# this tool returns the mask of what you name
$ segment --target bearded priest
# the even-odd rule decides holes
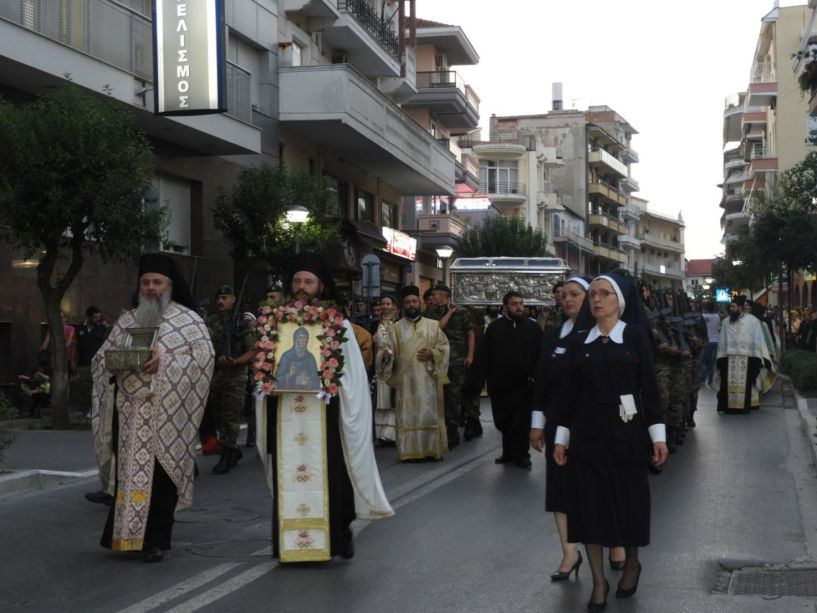
[[[354,549],[350,524],[354,519],[371,520],[390,516],[394,513],[385,495],[374,456],[372,407],[366,370],[351,324],[330,301],[335,297],[333,277],[323,258],[315,254],[303,253],[295,256],[287,283],[288,295],[282,304],[263,304],[259,321],[259,352],[256,359],[256,379],[259,383],[256,410],[259,455],[264,463],[268,487],[273,498],[272,554],[283,562],[327,561],[336,555],[353,558]],[[311,336],[320,345],[319,390],[302,391],[285,389],[284,380],[264,379],[275,371],[262,356],[275,354],[274,338],[284,343],[289,336],[278,333],[278,328],[294,321],[314,327]]]
[[[138,278],[138,306],[118,318],[105,342],[92,360],[93,387],[92,428],[100,475],[106,490],[116,492],[101,541],[103,547],[121,551],[143,551],[145,562],[159,562],[170,548],[175,509],[189,506],[192,502],[195,446],[198,440],[198,429],[208,394],[214,363],[214,351],[207,328],[198,314],[186,283],[175,261],[165,254],[149,253],[141,257]],[[151,356],[138,370],[116,370],[117,366],[106,364],[106,350],[128,348],[131,328],[157,328]]]

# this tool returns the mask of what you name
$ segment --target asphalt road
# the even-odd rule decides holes
[[[160,564],[146,565],[135,555],[112,553],[97,546],[107,508],[85,502],[81,494],[97,487],[94,481],[0,499],[0,611],[169,611],[392,612],[520,612],[585,610],[591,584],[588,566],[582,567],[578,581],[552,585],[547,577],[559,562],[559,547],[551,518],[544,513],[544,460],[537,455],[532,472],[492,463],[498,452],[498,438],[485,415],[486,437],[459,447],[436,464],[398,464],[395,450],[378,450],[378,460],[387,492],[398,512],[394,518],[368,523],[356,522],[356,558],[321,564],[280,566],[268,556],[271,500],[264,489],[260,465],[250,454],[228,475],[220,477],[208,473],[216,458],[203,458],[194,507],[177,518],[172,555]],[[653,497],[652,545],[641,552],[644,569],[637,596],[629,601],[611,601],[608,610],[655,612],[816,612],[813,598],[735,595],[729,591],[730,570],[767,565],[796,568],[817,566],[817,482],[810,452],[793,404],[775,391],[765,399],[763,409],[750,415],[718,416],[711,391],[702,392],[696,428],[660,476],[651,478]],[[619,573],[608,572],[612,586]]]

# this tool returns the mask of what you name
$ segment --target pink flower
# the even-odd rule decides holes
[[[321,351],[321,355],[324,357],[328,358],[330,357],[332,353],[330,349],[326,348]]]
[[[326,335],[330,337],[336,336],[335,335],[336,333],[334,329],[332,328],[328,328],[326,331]]]
[[[261,366],[261,369],[265,371],[271,371],[272,366],[270,362],[263,362]]]
[[[334,383],[333,383],[328,386],[328,392],[333,396],[337,395],[338,391],[338,385]]]
[[[331,345],[332,349],[338,349],[340,346],[340,341],[336,340],[331,341]]]
[[[329,370],[324,370],[322,374],[322,376],[326,379],[331,379],[333,373]]]
[[[262,384],[261,389],[263,393],[269,395],[273,390],[273,383],[271,382],[266,382]]]
[[[265,378],[265,374],[260,370],[259,371],[260,366],[259,365],[255,365],[255,367],[256,371],[254,375],[254,379],[255,381],[259,381]]]
[[[261,309],[262,316],[263,315],[268,315],[272,312],[272,308],[268,305],[264,305]]]
[[[267,317],[263,315],[262,315],[258,317],[257,322],[257,323],[261,325],[266,324],[267,320]]]
[[[299,310],[303,309],[303,308],[305,305],[304,301],[300,300],[299,300],[294,303],[294,305],[295,309]]]
[[[337,368],[339,364],[337,359],[333,357],[329,359],[327,363],[330,368],[335,369]]]
[[[264,352],[258,352],[255,357],[257,361],[263,361],[266,357],[266,353]]]
[[[314,306],[309,307],[308,312],[313,315],[317,313],[318,313],[318,307]]]
[[[269,340],[262,340],[259,344],[263,349],[271,351],[275,349],[275,344],[273,341]]]
[[[336,325],[339,327],[343,326],[343,319],[342,315],[338,314],[337,314],[334,319]]]

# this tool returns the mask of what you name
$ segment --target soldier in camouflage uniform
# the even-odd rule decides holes
[[[448,375],[449,383],[444,387],[445,403],[445,415],[449,449],[453,449],[459,442],[459,427],[462,423],[464,402],[462,391],[466,378],[466,372],[473,362],[474,356],[475,338],[474,323],[469,313],[465,309],[457,307],[450,301],[451,291],[447,286],[438,285],[433,288],[432,297],[432,307],[423,312],[423,316],[438,321],[449,342],[450,352]],[[466,426],[474,429],[473,416],[469,416]],[[470,413],[472,405],[469,401],[466,411]]]
[[[701,381],[699,375],[703,350],[706,346],[708,342],[708,335],[706,323],[702,316],[698,313],[692,311],[685,313],[685,326],[688,332],[688,340],[692,354],[693,370],[689,387],[689,410],[686,425],[689,427],[695,427],[694,414],[697,409],[698,396],[701,385]]]
[[[219,435],[221,458],[213,469],[214,474],[225,474],[241,460],[242,454],[237,442],[246,393],[247,368],[254,355],[255,335],[254,328],[243,320],[236,311],[236,292],[230,285],[224,285],[218,289],[216,297],[217,312],[208,316],[206,322],[215,349],[216,361],[206,411],[213,415]]]

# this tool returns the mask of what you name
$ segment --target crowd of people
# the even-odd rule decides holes
[[[622,573],[614,594],[621,599],[635,594],[642,569],[638,549],[650,543],[649,472],[657,473],[694,426],[699,388],[718,385],[718,411],[749,413],[773,381],[780,348],[780,328],[756,306],[737,296],[726,315],[705,304],[703,316],[682,291],[654,291],[623,274],[570,278],[554,287],[555,306],[533,311],[519,292],[508,290],[499,309],[464,308],[451,303],[451,289],[440,284],[423,293],[414,285],[364,305],[338,303],[330,270],[321,259],[306,253],[293,258],[293,272],[271,286],[257,311],[241,313],[235,288],[224,285],[215,292],[216,312],[202,319],[172,258],[148,253],[140,262],[138,306],[120,316],[107,336],[96,332],[92,309],[77,341],[94,334],[104,342],[88,357],[81,348],[77,363],[88,361],[94,389],[92,423],[105,500],[111,507],[101,543],[115,550],[143,550],[145,562],[159,562],[170,547],[174,510],[191,503],[197,442],[205,453],[222,454],[212,472],[225,475],[242,457],[238,436],[242,416],[248,416],[248,446],[256,443],[274,499],[273,554],[291,562],[355,555],[349,525],[354,518],[374,519],[391,515],[376,466],[374,447],[394,447],[401,462],[438,462],[462,443],[483,435],[479,400],[485,388],[503,448],[495,463],[531,469],[530,449],[546,454],[546,511],[553,513],[561,545],[561,561],[550,579],[567,581],[587,559],[594,580],[588,610],[602,611],[607,601],[604,549],[609,567]],[[121,371],[106,365],[106,350],[126,347],[129,328],[155,326],[159,333],[149,360],[137,371]],[[270,326],[309,320],[331,307],[330,323],[320,331],[302,325],[289,332],[292,346],[276,358],[278,371],[265,371],[265,357],[279,339]],[[289,469],[300,483],[323,478],[327,503],[314,510],[281,478]],[[292,429],[294,416],[311,411],[316,397],[327,406],[318,438]],[[324,468],[315,469],[296,458],[325,453]],[[278,378],[280,393],[262,392],[264,377]],[[343,368],[339,387],[333,381],[332,368]],[[319,338],[330,339],[317,350],[310,343]],[[310,448],[322,439],[326,447]]]

